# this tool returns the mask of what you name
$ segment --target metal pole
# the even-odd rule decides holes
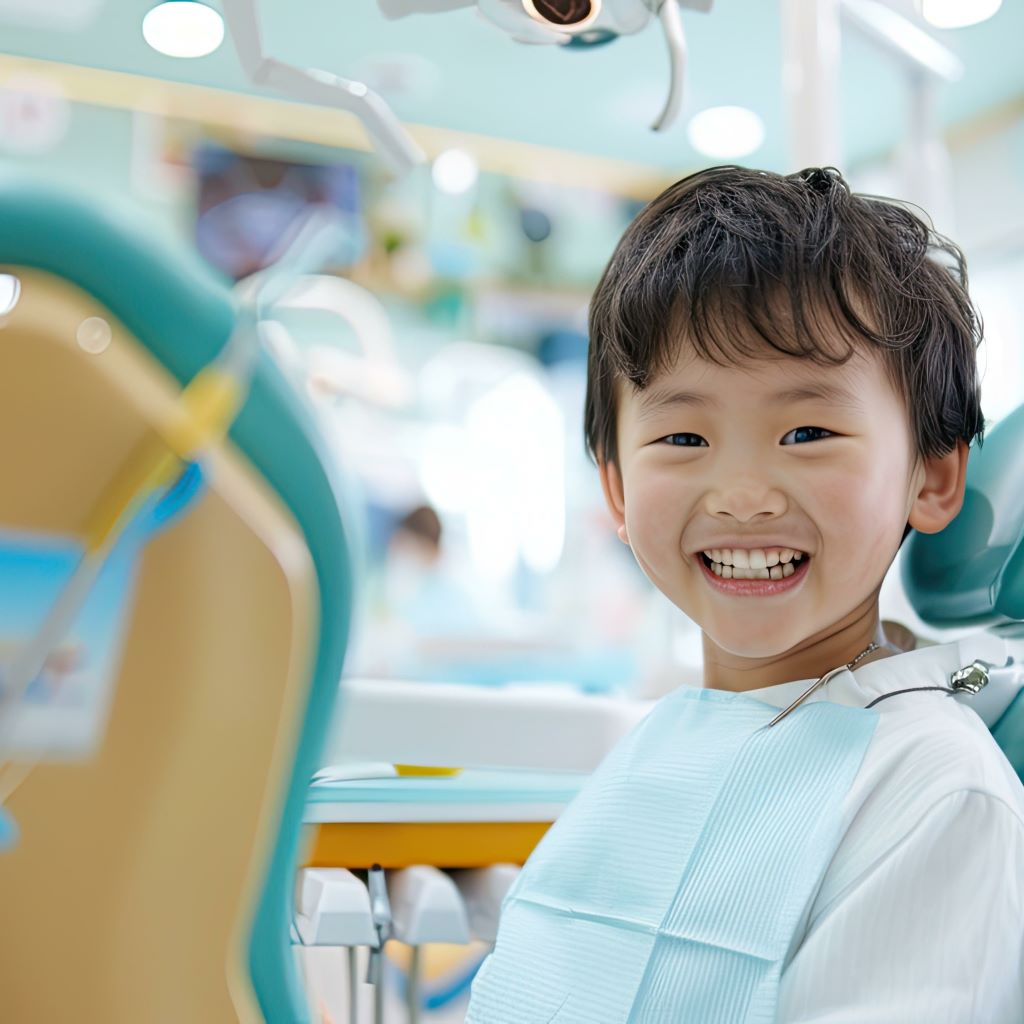
[[[783,88],[787,105],[790,159],[793,171],[812,166],[841,165],[842,156],[839,97],[840,47],[840,0],[781,0],[781,17],[783,37]]]
[[[908,132],[898,154],[904,197],[921,206],[930,216],[937,229],[946,234],[954,233],[952,160],[943,136],[938,109],[940,83],[933,77],[918,71],[910,74],[911,117]]]

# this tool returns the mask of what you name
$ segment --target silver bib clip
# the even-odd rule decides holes
[[[993,666],[985,661],[975,660],[968,666],[962,668],[951,674],[950,679],[951,689],[956,693],[964,693],[972,695],[978,694],[989,682],[989,671]]]

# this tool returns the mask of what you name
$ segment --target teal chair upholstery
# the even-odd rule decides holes
[[[276,837],[248,941],[249,970],[260,1009],[271,1024],[299,1024],[309,1019],[304,990],[296,971],[290,941],[291,905],[307,783],[320,764],[318,759],[338,691],[348,637],[352,599],[351,551],[346,536],[341,488],[313,419],[266,353],[261,353],[246,402],[230,431],[231,440],[286,506],[302,533],[315,565],[321,628],[315,646],[311,679],[280,818],[271,825]],[[183,386],[218,353],[233,330],[236,313],[230,289],[192,254],[151,236],[130,218],[129,211],[113,209],[89,196],[31,182],[9,175],[0,175],[0,264],[35,268],[66,279],[110,309],[161,365]]]
[[[929,535],[914,533],[909,537],[902,565],[902,580],[910,602],[921,619],[933,627],[945,629],[972,626],[994,630],[1006,636],[1024,636],[1024,404],[994,426],[981,447],[974,447],[969,458],[963,507],[955,519],[941,532]],[[1020,777],[1024,780],[1024,693],[1020,694],[991,730]]]

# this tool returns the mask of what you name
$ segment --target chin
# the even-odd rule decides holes
[[[789,650],[789,646],[781,646],[773,644],[754,645],[747,643],[728,647],[719,643],[719,648],[736,657],[753,660],[776,659]]]
[[[760,636],[747,631],[740,635],[731,630],[716,634],[705,628],[706,637],[722,651],[734,656],[749,659],[761,659],[776,658],[793,649],[802,640],[801,636],[787,636],[776,629],[770,635]]]

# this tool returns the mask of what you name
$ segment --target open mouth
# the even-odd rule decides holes
[[[700,552],[699,557],[707,571],[722,579],[753,580],[782,580],[793,576],[806,569],[811,557],[803,552],[785,549],[781,553],[773,552],[766,561],[763,557],[758,565],[750,565],[747,558],[748,565],[735,565],[730,561],[718,562],[706,552]],[[724,557],[730,557],[727,552]]]
[[[783,552],[773,552],[779,556],[774,565],[753,569],[716,562],[702,551],[698,552],[701,568],[710,586],[721,593],[752,597],[783,593],[798,586],[807,574],[811,556],[791,549],[784,549]],[[780,554],[791,556],[790,560],[783,562]]]

